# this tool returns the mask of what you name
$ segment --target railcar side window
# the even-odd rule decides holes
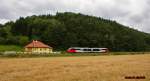
[[[74,49],[77,50],[82,50],[80,49]]]
[[[83,49],[83,51],[91,51],[91,49]]]
[[[100,49],[93,49],[93,51],[100,51]]]

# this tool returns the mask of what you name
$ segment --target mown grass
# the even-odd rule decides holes
[[[0,45],[0,52],[5,51],[22,51],[23,49],[23,47],[15,45]]]
[[[37,58],[8,58],[0,59],[0,81],[150,81],[150,54],[142,54],[138,55],[120,55],[100,56],[94,56],[74,57],[55,57]],[[127,76],[145,76],[145,79],[140,79],[142,80],[136,79],[130,79],[128,80],[124,78]]]

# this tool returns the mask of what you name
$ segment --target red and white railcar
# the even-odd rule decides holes
[[[83,52],[88,53],[104,53],[108,52],[108,48],[95,48],[81,47],[72,47],[68,49],[67,52],[72,53],[85,53]]]

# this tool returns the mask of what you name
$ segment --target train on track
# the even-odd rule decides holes
[[[67,52],[72,53],[104,53],[108,52],[108,48],[95,48],[81,47],[70,47],[72,48],[68,48]]]

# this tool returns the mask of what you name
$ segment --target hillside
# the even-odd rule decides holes
[[[98,17],[90,16],[81,14],[66,12],[64,13],[58,13],[55,15],[45,15],[35,16],[35,15],[24,18],[20,18],[14,22],[9,22],[4,25],[0,25],[0,44],[7,45],[11,44],[18,45],[24,45],[34,39],[40,40],[53,47],[58,50],[63,50],[68,48],[69,47],[106,47],[110,49],[112,51],[149,51],[150,49],[150,34],[145,33],[125,26],[120,24],[115,21],[113,21],[105,19]]]

